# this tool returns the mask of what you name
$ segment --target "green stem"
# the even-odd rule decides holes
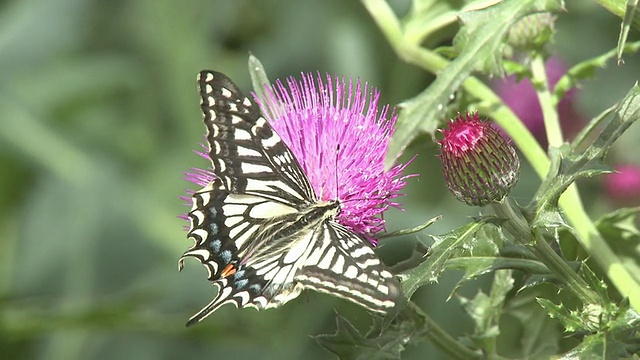
[[[558,148],[563,144],[563,137],[557,110],[553,103],[552,97],[546,73],[544,58],[541,53],[537,53],[531,61],[531,70],[532,74],[531,83],[535,86],[539,101],[541,106],[547,138],[549,145]]]
[[[445,331],[431,318],[414,303],[409,301],[405,310],[413,313],[412,317],[414,318],[419,317],[424,323],[423,329],[425,329],[423,334],[437,349],[446,354],[451,358],[463,360],[468,359],[481,359],[482,357],[479,353],[475,352],[463,345]]]
[[[507,220],[504,225],[504,228],[513,235],[516,240],[525,245],[531,245],[531,240],[533,237],[533,250],[539,260],[543,262],[554,274],[558,276],[565,285],[567,289],[580,299],[585,304],[600,304],[602,302],[595,292],[591,290],[585,280],[580,277],[568,264],[568,263],[555,252],[537,230],[532,234],[529,225],[520,211],[516,211],[511,204],[509,198],[505,198],[501,203],[493,203],[491,205],[497,216]]]
[[[631,305],[636,311],[640,311],[640,285],[623,265],[623,263],[611,249],[584,210],[579,194],[575,186],[571,186],[560,198],[560,205],[572,226],[577,239],[590,255],[606,273],[618,291],[624,296],[629,296]],[[516,145],[541,179],[545,179],[551,163],[545,152],[514,113],[504,105],[497,95],[485,84],[476,78],[470,77],[461,85],[468,93],[483,101],[483,105],[490,111],[492,117],[511,137]],[[435,74],[448,66],[449,61],[430,50],[421,47],[417,44],[406,41],[403,37],[401,24],[387,3],[383,0],[361,0],[367,9],[401,59]]]

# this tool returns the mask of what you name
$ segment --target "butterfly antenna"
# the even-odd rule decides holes
[[[340,144],[337,144],[336,149],[335,161],[334,166],[335,179],[336,195],[336,200],[340,200],[339,195],[339,191],[338,172],[338,161],[340,149]]]

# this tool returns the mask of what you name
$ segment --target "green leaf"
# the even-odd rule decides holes
[[[634,208],[622,208],[603,216],[595,222],[598,229],[622,261],[622,265],[626,267],[631,275],[640,283],[640,231],[636,226],[636,217],[640,210],[639,206]]]
[[[568,332],[589,333],[576,348],[564,355],[561,359],[589,359],[593,358],[612,359],[619,359],[627,357],[640,351],[640,335],[637,330],[640,323],[640,316],[634,310],[630,309],[629,304],[626,300],[619,304],[610,303],[603,306],[592,304],[588,304],[578,311],[572,311],[561,305],[556,305],[545,299],[538,299],[539,303],[549,314],[553,318],[558,319]]]
[[[640,117],[640,87],[636,84],[624,98],[616,110],[613,118],[589,147],[579,153],[575,145],[569,146],[564,146],[560,149],[552,148],[550,152],[551,166],[548,174],[529,206],[529,211],[535,215],[532,227],[546,228],[551,227],[568,227],[558,209],[558,200],[562,193],[577,179],[611,172],[610,168],[603,161],[608,151],[616,140],[627,130],[630,125]]]
[[[498,325],[502,312],[503,305],[507,294],[513,287],[512,271],[508,270],[496,271],[490,293],[487,295],[480,290],[472,300],[461,297],[459,299],[464,308],[474,321],[475,325],[475,329],[473,334],[469,335],[469,339],[485,352],[490,354],[495,352],[495,341],[500,333]]]
[[[250,54],[248,62],[248,67],[252,82],[252,86],[254,91],[259,98],[264,102],[265,97],[266,99],[264,88],[265,86],[269,86],[271,83],[267,75],[264,67],[257,57],[252,54]]]
[[[449,258],[445,264],[445,269],[460,269],[465,271],[463,276],[456,285],[449,296],[450,297],[464,284],[480,275],[500,267],[495,262],[499,260],[498,256],[499,252],[499,246],[505,242],[504,236],[498,227],[488,225],[478,229],[474,240],[462,246],[460,250],[453,255],[453,257]]]
[[[428,220],[423,224],[417,226],[413,228],[405,229],[394,231],[390,233],[384,234],[378,237],[378,240],[382,240],[382,239],[394,237],[403,236],[419,232],[425,229],[430,226],[438,220],[443,216],[439,215]]]
[[[401,352],[404,348],[405,340],[406,336],[400,336],[398,329],[389,329],[378,336],[372,338],[363,336],[349,321],[340,315],[336,315],[337,330],[335,334],[331,335],[319,335],[313,337],[322,347],[338,356],[341,360],[353,360],[360,359],[364,360],[389,359],[400,359]]]
[[[253,90],[255,94],[262,103],[263,104],[269,104],[271,105],[262,107],[262,111],[265,111],[267,119],[271,119],[275,117],[271,112],[277,109],[273,109],[276,105],[268,101],[269,97],[265,89],[267,87],[271,85],[271,83],[267,75],[264,67],[257,57],[250,53],[248,64],[249,71],[251,78]]]
[[[583,340],[578,346],[558,359],[562,360],[585,359],[622,359],[632,355],[632,354],[627,351],[625,344],[618,341],[613,337],[599,332],[598,334],[587,336]]]
[[[586,263],[582,263],[577,274],[584,279],[591,289],[597,292],[600,299],[602,299],[606,301],[610,301],[607,291],[607,284],[601,279],[596,276],[596,275],[589,267]]]
[[[567,91],[578,86],[580,80],[591,78],[594,76],[597,69],[605,67],[608,61],[617,56],[617,50],[613,49],[605,53],[593,58],[585,60],[575,65],[564,74],[557,82],[553,90],[553,98],[554,104],[558,104],[560,100],[564,97]],[[626,45],[621,49],[625,53],[634,53],[640,51],[640,40]]]
[[[537,300],[540,305],[546,310],[548,314],[551,318],[559,320],[564,327],[566,332],[575,332],[579,330],[583,329],[583,325],[582,320],[578,315],[578,314],[567,309],[564,306],[555,304],[549,300],[541,298],[537,299]]]
[[[502,72],[501,63],[502,49],[503,45],[502,41],[510,26],[521,17],[527,14],[538,11],[549,11],[560,7],[562,1],[514,0],[507,0],[486,8],[460,14],[463,25],[456,39],[456,46],[460,51],[458,57],[449,63],[447,67],[438,73],[436,80],[426,89],[415,97],[401,104],[401,109],[394,133],[390,141],[385,164],[387,168],[391,167],[403,150],[415,137],[424,132],[434,135],[436,130],[443,115],[443,110],[461,84],[466,79],[476,70],[487,70],[491,73],[498,74]]]
[[[416,242],[411,254],[408,258],[397,263],[392,266],[391,269],[393,273],[400,273],[405,272],[417,266],[424,261],[425,257],[427,257],[429,253],[430,249],[427,245],[421,242]]]
[[[618,59],[618,63],[621,64],[623,63],[622,59],[622,54],[624,51],[624,46],[626,42],[631,24],[632,24],[634,14],[638,4],[638,0],[627,0],[627,5],[625,10],[625,14],[621,25],[621,29],[618,40],[617,46],[617,50],[616,54]]]
[[[530,276],[527,277],[522,285],[518,291],[521,291],[525,289],[534,287],[541,284],[546,283],[553,284],[561,288],[564,285],[562,280],[555,274],[551,272],[545,267],[547,269],[547,273],[541,272],[529,272]],[[575,261],[567,262],[567,263],[574,271],[578,271],[583,264],[580,262]],[[540,265],[545,266],[541,262]]]
[[[518,296],[513,298],[505,305],[503,317],[513,317],[519,321],[521,327],[519,353],[514,357],[520,359],[546,359],[551,355],[557,353],[559,346],[559,342],[562,337],[562,331],[557,321],[549,317],[541,306],[537,302],[536,297],[546,297],[551,295],[547,289],[538,288],[536,289],[531,289],[525,292],[520,292]]]
[[[580,344],[562,357],[561,359],[617,359],[632,358],[637,359],[637,355],[640,350],[640,335],[637,330],[640,325],[640,317],[637,313],[630,309],[627,302],[617,306],[613,305],[609,308],[607,312],[595,314],[596,319],[601,323],[599,331],[593,333],[585,337]],[[614,318],[607,319],[607,315],[612,315]]]
[[[408,300],[416,290],[424,284],[434,281],[444,269],[446,262],[451,258],[457,255],[463,254],[470,249],[474,249],[474,245],[485,240],[478,239],[477,232],[485,226],[495,226],[488,224],[485,220],[480,220],[471,223],[440,236],[431,235],[435,242],[428,257],[419,265],[401,275],[402,279],[403,292]]]

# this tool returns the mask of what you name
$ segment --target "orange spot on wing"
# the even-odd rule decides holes
[[[232,275],[236,273],[237,269],[234,264],[228,264],[222,271],[220,275],[223,278],[225,278]]]

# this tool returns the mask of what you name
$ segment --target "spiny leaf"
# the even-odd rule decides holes
[[[609,302],[609,297],[607,293],[607,286],[605,282],[601,279],[597,277],[593,271],[587,265],[583,263],[580,267],[578,274],[586,281],[590,288],[598,293],[599,298]]]
[[[484,226],[495,226],[487,224],[484,220],[473,222],[462,227],[440,236],[431,235],[435,242],[429,255],[424,262],[403,274],[402,275],[402,281],[404,296],[409,299],[414,292],[422,285],[429,282],[435,281],[444,268],[446,261],[450,258],[457,254],[462,254],[463,252],[473,248],[473,244],[477,242],[476,232]]]
[[[378,323],[369,333],[367,336],[363,335],[345,318],[336,314],[337,329],[335,334],[331,335],[319,335],[313,337],[319,344],[327,350],[335,354],[342,360],[365,360],[400,359],[400,355],[405,345],[412,336],[415,328],[407,318],[400,322],[394,322],[391,326],[381,329],[382,323]]]
[[[545,309],[550,317],[559,320],[564,327],[566,332],[575,332],[579,330],[583,329],[583,325],[582,321],[579,316],[575,313],[570,311],[561,305],[557,305],[549,300],[541,298],[536,299],[540,305]]]
[[[617,108],[613,118],[589,147],[582,152],[578,152],[575,146],[564,146],[560,149],[551,149],[551,167],[549,173],[530,204],[529,209],[535,216],[532,227],[548,228],[550,224],[563,227],[567,226],[558,209],[558,200],[562,193],[577,179],[610,172],[610,168],[602,161],[612,145],[633,122],[640,118],[640,87],[636,84],[625,97]]]
[[[637,329],[640,325],[640,316],[632,310],[630,310],[627,303],[616,306],[612,306],[610,314],[615,316],[611,319],[608,319],[607,323],[602,326],[603,330],[598,331],[586,336],[578,346],[560,358],[565,360],[574,359],[637,359],[637,355],[640,350],[640,334]]]

